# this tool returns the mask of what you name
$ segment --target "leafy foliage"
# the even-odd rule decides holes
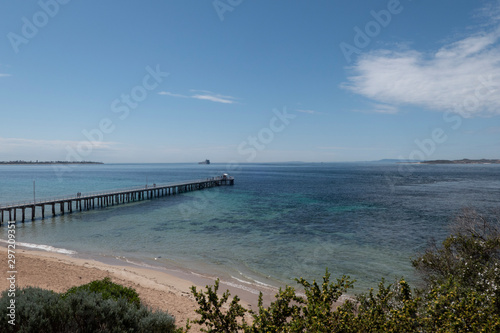
[[[68,296],[65,300],[68,307],[71,320],[69,321],[81,332],[172,332],[175,328],[173,317],[167,314],[154,313],[144,306],[137,306],[122,298],[115,300],[111,298],[105,299],[101,294],[84,290],[78,290]]]
[[[138,294],[134,289],[122,286],[118,284],[113,283],[109,277],[107,277],[101,280],[96,280],[84,285],[74,287],[69,289],[62,297],[65,298],[72,294],[82,290],[89,292],[100,293],[103,299],[112,299],[116,301],[123,297],[128,303],[135,304],[138,308],[140,304],[140,299]]]
[[[323,332],[331,332],[336,330],[339,325],[338,318],[343,315],[333,311],[339,298],[348,288],[352,287],[352,283],[349,278],[344,276],[335,283],[329,282],[330,275],[327,270],[321,286],[315,281],[311,284],[302,278],[296,280],[299,284],[303,286],[305,291],[305,297],[297,296],[294,289],[286,286],[285,290],[280,290],[276,296],[276,300],[270,304],[269,308],[263,307],[262,296],[260,294],[259,303],[259,313],[253,313],[254,322],[251,327],[246,329],[247,332],[260,332],[264,331],[281,332],[300,332],[304,331]]]
[[[207,286],[207,292],[202,291],[198,292],[195,286],[191,287],[192,292],[200,307],[200,308],[195,311],[201,315],[201,319],[195,320],[192,322],[199,324],[205,324],[208,329],[201,329],[206,332],[234,332],[243,327],[237,320],[242,317],[246,311],[239,303],[239,298],[235,296],[229,306],[228,310],[224,312],[222,310],[223,305],[226,303],[230,295],[229,291],[225,292],[219,300],[217,293],[219,286],[219,279],[217,279],[213,288],[211,286]]]
[[[69,315],[65,308],[65,304],[58,294],[52,291],[33,287],[17,289],[15,298],[9,297],[9,291],[3,291],[0,300],[0,311],[2,319],[0,322],[0,332],[63,332],[65,325],[69,318]],[[8,307],[13,298],[15,301],[15,318],[6,315],[10,312]],[[15,325],[10,324],[8,320],[14,320]]]
[[[453,227],[451,235],[443,242],[443,246],[439,249],[434,243],[418,258],[412,261],[413,266],[418,270],[429,286],[444,283],[447,279],[451,278],[462,286],[472,286],[479,292],[493,293],[498,289],[500,273],[500,231],[497,223],[490,222],[486,217],[479,215],[471,210],[465,210],[462,215],[458,217]]]

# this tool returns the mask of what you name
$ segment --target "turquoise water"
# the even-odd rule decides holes
[[[294,284],[293,278],[320,279],[327,267],[335,278],[345,274],[357,279],[356,291],[363,291],[379,282],[381,277],[391,280],[403,276],[415,281],[409,259],[423,249],[431,238],[441,240],[448,234],[448,222],[465,207],[474,207],[483,212],[498,208],[500,190],[499,165],[415,165],[403,167],[396,164],[345,164],[246,164],[230,174],[235,175],[235,185],[209,189],[111,207],[18,223],[17,228],[17,242],[82,256],[114,258],[136,263],[180,269],[242,283],[278,285]],[[62,171],[51,166],[0,166],[0,203],[21,200],[33,200],[33,180],[37,200],[48,197],[131,187],[218,176],[227,171],[225,164],[198,165],[188,164],[111,164],[107,165],[78,165]],[[6,227],[1,227],[1,236],[6,239]]]

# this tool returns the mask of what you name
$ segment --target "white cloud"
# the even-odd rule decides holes
[[[160,92],[157,94],[171,96],[171,97],[188,98],[203,100],[206,100],[214,102],[227,104],[231,104],[235,103],[235,98],[231,96],[227,96],[213,93],[209,91],[199,90],[191,90],[194,94],[190,95],[186,95],[173,93],[165,91]]]
[[[230,104],[234,103],[234,101],[229,99],[217,96],[209,95],[200,95],[196,94],[198,95],[193,95],[192,98],[204,100],[208,100],[213,102],[217,102],[221,103]]]
[[[352,69],[354,73],[342,87],[379,103],[375,111],[385,113],[396,113],[399,106],[408,105],[418,106],[441,111],[450,111],[458,113],[465,117],[484,115],[500,115],[500,95],[498,91],[500,87],[500,29],[497,22],[495,29],[487,31],[481,31],[444,45],[436,51],[426,53],[413,50],[380,50],[368,53],[360,57]]]
[[[0,73],[0,77],[9,77],[12,75],[10,74]]]
[[[322,113],[314,110],[306,109],[298,109],[295,111],[308,114],[320,114]]]
[[[188,98],[190,97],[184,95],[171,93],[171,92],[162,91],[157,94],[161,95],[165,95],[173,97]]]

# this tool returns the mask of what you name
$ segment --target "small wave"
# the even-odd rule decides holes
[[[202,274],[192,271],[190,271],[190,275],[191,273],[192,275],[208,279],[215,280],[216,278],[217,277],[206,275],[207,274]]]
[[[242,280],[233,276],[230,277],[233,278],[233,279],[238,281],[239,282],[247,284],[252,285],[252,283],[248,281]]]
[[[272,289],[276,289],[276,287],[272,285],[262,282],[254,278],[249,276],[238,270],[238,273],[244,278],[251,281],[250,284],[256,284],[260,286],[260,287],[264,287]],[[239,279],[233,276],[231,277],[237,280]]]
[[[261,287],[269,288],[270,289],[274,289],[275,287],[271,285],[254,279],[241,273],[240,273],[243,277],[247,279],[252,281],[253,282],[246,281],[233,276],[230,277],[234,279],[241,283],[244,283],[250,285],[257,285]]]
[[[220,280],[221,283],[241,290],[244,290],[253,294],[258,295],[259,291],[253,288],[251,288],[242,284],[240,284],[224,280]],[[201,274],[196,272],[191,271],[191,274],[195,276],[201,277],[207,279],[214,280],[217,278],[205,274]],[[244,283],[248,285],[254,285],[253,283],[245,281],[238,279],[233,276],[230,277],[234,279],[241,283]]]
[[[122,256],[113,256],[118,260],[123,261],[129,264],[140,267],[154,269],[159,268],[156,266],[150,265],[143,262],[138,261],[134,261],[126,257]]]
[[[56,248],[52,246],[48,245],[38,244],[26,243],[20,242],[16,242],[16,245],[28,248],[47,251],[48,252],[58,253],[65,254],[69,254],[73,255],[78,253],[75,251],[70,250],[61,248]],[[4,243],[8,243],[8,242],[4,240],[0,240],[0,242]]]
[[[115,259],[121,262],[124,262],[129,265],[132,266],[154,270],[160,270],[170,272],[182,272],[182,270],[166,266],[161,263],[163,262],[157,261],[157,260],[161,258],[162,257],[157,257],[152,259],[156,261],[153,264],[149,264],[145,262],[138,259],[137,260],[133,260],[130,258],[123,256],[111,256]],[[150,258],[148,262],[152,262]],[[101,254],[102,256],[106,256],[107,255]]]
[[[221,281],[221,283],[225,284],[238,289],[243,290],[244,290],[253,294],[257,295],[261,292],[257,290],[243,285],[231,282],[225,281]]]

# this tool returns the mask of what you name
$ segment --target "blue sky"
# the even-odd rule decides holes
[[[374,160],[386,158],[445,159],[500,157],[500,2],[455,0],[313,1],[216,0],[148,1],[42,0],[38,1],[8,1],[0,13],[0,107],[1,116],[0,160],[92,160],[108,162],[195,162],[208,158],[215,162],[275,162],[292,161],[325,162]]]

